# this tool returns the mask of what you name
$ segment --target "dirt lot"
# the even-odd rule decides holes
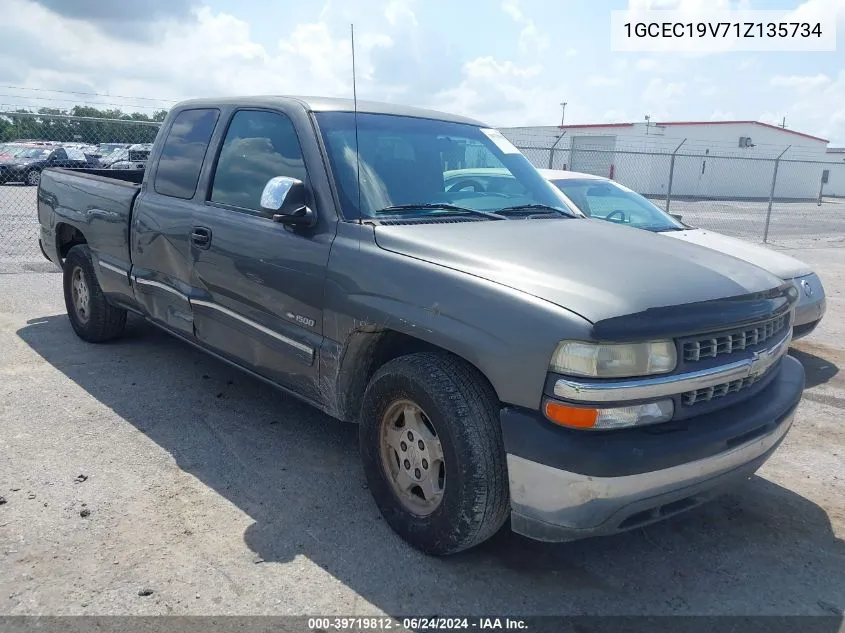
[[[832,614],[845,606],[845,372],[845,248],[820,248],[791,252],[817,266],[829,294],[828,316],[819,331],[795,345],[794,355],[806,365],[809,386],[788,439],[758,475],[723,499],[664,523],[618,536],[560,545],[538,544],[504,531],[479,549],[447,559],[428,558],[407,547],[382,522],[366,488],[357,455],[355,427],[334,421],[135,320],[126,339],[99,347],[75,338],[64,315],[59,274],[0,274],[0,496],[0,614],[611,614]]]

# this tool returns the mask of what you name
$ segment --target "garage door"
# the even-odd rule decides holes
[[[582,135],[584,136],[572,136],[570,170],[606,177],[612,177],[611,168],[614,162],[616,136]]]

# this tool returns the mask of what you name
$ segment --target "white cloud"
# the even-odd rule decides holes
[[[416,16],[412,8],[413,0],[389,0],[385,9],[385,17],[389,23],[393,26],[405,21],[412,25],[417,26],[417,21]]]
[[[501,4],[502,10],[516,23],[522,25],[518,40],[518,45],[521,52],[526,53],[532,53],[538,56],[549,48],[550,44],[550,40],[548,36],[539,30],[533,20],[525,16],[519,4],[520,0],[503,0]]]
[[[826,75],[822,74],[818,74],[810,76],[793,75],[787,76],[775,76],[771,78],[769,83],[772,87],[783,88],[787,88],[803,92],[814,90],[825,87],[831,83],[831,79]]]
[[[502,10],[510,16],[513,20],[517,22],[521,22],[523,17],[522,11],[519,6],[519,0],[504,0],[501,4]]]
[[[626,110],[611,109],[606,111],[605,111],[602,117],[604,121],[609,122],[625,122],[629,120],[628,114]]]
[[[521,52],[531,52],[542,53],[548,49],[550,45],[550,40],[548,36],[538,31],[533,21],[528,21],[520,33],[518,44]]]
[[[682,82],[668,82],[661,78],[653,78],[647,85],[642,95],[642,100],[643,104],[648,110],[653,119],[664,119],[672,117],[673,106],[677,105],[681,97],[685,95],[686,91],[686,84]]]
[[[458,86],[436,93],[432,104],[435,108],[473,115],[498,126],[517,125],[555,124],[560,118],[560,96],[566,94],[565,87],[540,84],[535,80],[542,70],[540,65],[521,66],[511,61],[497,61],[494,57],[487,56],[473,59],[463,66],[463,79]]]
[[[780,123],[785,115],[788,127],[829,139],[841,145],[845,139],[845,71],[840,71],[836,78],[819,79],[817,75],[810,77],[808,81],[801,81],[808,78],[792,77],[783,78],[796,87],[791,94],[793,98],[785,102],[780,108],[783,112],[772,113],[774,122]]]
[[[590,87],[610,87],[618,85],[620,82],[619,78],[615,77],[599,75],[594,75],[589,78],[587,82]]]
[[[153,43],[115,38],[88,22],[68,19],[26,0],[6,0],[2,29],[39,51],[40,56],[23,56],[15,60],[0,53],[0,67],[10,68],[13,61],[21,76],[15,84],[29,87],[82,90],[176,100],[189,97],[207,95],[271,93],[310,93],[345,96],[351,94],[351,58],[348,32],[334,32],[324,20],[296,25],[273,47],[265,47],[253,40],[248,24],[234,16],[205,7],[194,10],[191,20],[163,19],[154,25],[159,38]],[[356,35],[359,83],[370,81],[373,73],[372,55],[377,49],[393,47],[393,40],[388,34],[362,28]]]
[[[659,63],[653,58],[641,58],[636,61],[635,68],[640,71],[651,71],[656,69],[659,67]]]
[[[750,69],[754,67],[758,64],[758,58],[753,56],[742,59],[737,65],[737,69],[740,71],[745,71]]]
[[[709,118],[714,121],[725,120],[736,120],[735,114],[731,111],[724,111],[719,109],[715,109],[711,114]]]
[[[567,58],[571,58],[576,56],[577,54],[577,50],[571,47],[566,49],[564,53],[564,57]]]

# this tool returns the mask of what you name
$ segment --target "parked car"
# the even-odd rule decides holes
[[[42,170],[48,167],[81,168],[88,167],[88,162],[81,151],[71,148],[55,147],[51,145],[32,145],[23,148],[10,157],[0,163],[0,183],[19,182],[34,186],[39,184]]]
[[[666,213],[646,198],[615,181],[595,175],[561,170],[538,169],[540,173],[565,194],[570,207],[578,210],[588,217],[644,229],[674,238],[692,242],[739,258],[766,269],[781,278],[794,284],[801,291],[794,322],[793,340],[810,334],[819,324],[826,311],[826,296],[822,281],[809,265],[794,258],[771,249],[712,231],[693,227],[681,221],[680,217]],[[466,191],[495,193],[520,191],[519,183],[506,171],[500,168],[471,168],[453,170],[446,173],[444,178],[446,190],[452,192]]]
[[[628,225],[707,247],[739,258],[766,269],[781,278],[794,284],[800,290],[800,300],[796,308],[793,336],[794,340],[807,335],[817,327],[826,311],[826,296],[822,281],[809,265],[795,258],[760,245],[724,235],[710,230],[696,228],[681,221],[681,216],[668,214],[646,198],[615,181],[594,175],[560,170],[540,169],[540,173],[558,187],[577,208],[590,217]]]
[[[37,199],[41,249],[62,271],[69,322],[80,339],[96,343],[121,336],[128,312],[342,420],[359,423],[359,444],[369,488],[388,525],[415,547],[438,556],[460,551],[490,538],[509,517],[513,530],[540,540],[569,540],[636,528],[692,508],[753,473],[776,449],[791,425],[804,385],[803,365],[786,354],[798,290],[759,267],[701,246],[582,217],[500,133],[472,119],[390,104],[319,98],[250,97],[182,102],[170,110],[143,172],[115,171],[115,178],[61,169],[44,170]],[[481,165],[499,164],[520,184],[520,192],[448,191],[443,173],[469,155]],[[140,398],[160,398],[141,381],[132,390]]]
[[[134,170],[143,170],[149,157],[150,152],[152,148],[152,144],[134,144],[127,148],[120,148],[113,152],[105,159],[101,163],[101,167],[111,169]]]

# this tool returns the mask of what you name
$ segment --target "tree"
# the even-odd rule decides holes
[[[104,143],[149,143],[154,140],[159,127],[148,123],[163,121],[167,114],[167,110],[159,110],[150,115],[138,112],[126,113],[119,109],[101,110],[92,106],[75,106],[69,110],[53,108],[40,108],[35,112],[24,109],[18,109],[13,112],[0,112],[0,141],[9,141],[21,139],[31,139],[66,142],[81,142],[93,144]]]

